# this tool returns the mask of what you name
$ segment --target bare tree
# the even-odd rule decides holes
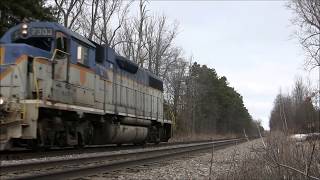
[[[121,42],[121,46],[116,50],[121,54],[134,61],[141,67],[147,67],[149,71],[153,72],[157,75],[163,75],[162,71],[166,72],[166,68],[162,65],[167,63],[164,61],[171,61],[173,56],[174,47],[173,42],[176,37],[178,28],[177,23],[169,24],[166,16],[161,16],[161,17],[153,15],[153,16],[148,15],[148,11],[146,7],[147,0],[140,0],[139,5],[139,12],[138,16],[130,20],[125,22],[123,27],[121,31],[118,42]],[[169,26],[172,25],[172,28]]]
[[[320,0],[292,0],[289,4],[289,8],[293,9],[297,15],[295,19],[293,20],[294,24],[298,25],[300,29],[297,33],[300,40],[301,44],[306,51],[309,57],[306,62],[307,67],[312,69],[313,68],[320,65]]]
[[[146,2],[148,1],[144,0],[140,0],[139,9],[139,19],[137,19],[135,23],[137,28],[138,35],[137,46],[137,53],[136,60],[141,67],[143,66],[145,57],[142,57],[142,48],[144,44],[144,37],[143,30],[144,24],[147,18]]]
[[[317,116],[315,107],[311,100],[312,92],[310,88],[310,84],[305,83],[301,77],[298,77],[295,82],[293,89],[291,93],[287,95],[282,94],[281,91],[277,96],[275,100],[273,109],[271,113],[270,120],[270,126],[271,130],[282,130],[287,133],[304,133],[315,132],[317,125]]]
[[[85,2],[84,7],[85,10],[80,13],[79,17],[77,22],[80,28],[79,28],[77,32],[86,37],[90,40],[94,40],[98,42],[101,42],[97,39],[94,39],[96,31],[96,27],[99,19],[101,19],[101,16],[98,8],[101,3],[101,0],[91,0]]]
[[[85,14],[82,18],[84,19],[84,23],[82,27],[88,26],[87,27],[87,38],[91,40],[93,40],[93,37],[95,33],[96,24],[100,17],[99,16],[98,8],[101,2],[101,0],[92,0],[91,3],[91,10],[89,15]],[[88,17],[90,18],[87,18]]]
[[[136,60],[132,57],[135,57],[136,50],[135,49],[135,45],[134,45],[136,41],[135,32],[134,26],[132,25],[131,21],[128,21],[124,22],[123,28],[122,28],[119,36],[118,37],[118,42],[120,42],[120,46],[117,46],[116,51],[120,54],[124,56],[128,59],[130,59],[136,62]]]
[[[64,26],[70,29],[73,29],[73,27],[83,9],[84,4],[85,0],[54,0],[55,4],[57,8],[56,18],[62,22]]]
[[[105,44],[113,48],[118,44],[117,39],[118,33],[120,29],[127,20],[127,15],[131,2],[124,2],[121,0],[91,0],[86,2],[83,9],[86,9],[81,12],[78,19],[76,23],[78,27],[76,31],[89,39],[101,44]]]
[[[172,100],[172,108],[171,108],[174,119],[178,119],[178,114],[182,115],[181,114],[184,104],[184,102],[182,102],[182,97],[185,92],[185,80],[186,76],[187,64],[186,60],[180,57],[176,57],[177,59],[172,65],[170,69],[170,73],[166,76],[166,80],[165,82],[167,89],[167,94],[171,94]]]
[[[305,62],[306,68],[311,70],[317,66],[319,69],[319,75],[318,104],[318,131],[320,131],[320,74],[320,0],[292,0],[289,4],[289,8],[293,9],[297,15],[293,22],[299,27],[299,31],[297,32],[300,42],[307,54],[307,58]]]
[[[111,1],[107,0],[102,0],[100,7],[100,12],[102,16],[101,21],[98,21],[97,27],[98,25],[97,33],[96,31],[95,35],[97,39],[101,40],[100,44],[101,43],[103,43],[113,48],[119,43],[115,42],[117,34],[119,30],[123,25],[125,22],[128,10],[129,7],[131,3],[130,2],[124,5],[122,0],[115,0]]]
[[[147,19],[146,0],[140,0],[139,5],[139,9],[138,16],[133,17],[125,22],[124,23],[123,27],[121,30],[120,36],[118,36],[118,43],[120,43],[120,47],[117,47],[117,51],[118,53],[123,55],[127,58],[132,60],[137,63],[142,68],[147,57],[147,55],[145,49],[145,33],[144,28],[145,28],[144,24],[145,24]]]
[[[164,16],[159,17],[155,17],[151,18],[147,24],[146,22],[146,49],[148,53],[148,68],[149,70],[157,75],[161,75],[161,70],[165,70],[167,69],[162,67],[165,63],[165,62],[171,59],[175,56],[172,52],[172,50],[175,51],[174,49],[173,42],[175,39],[177,35],[178,30],[178,26],[177,23],[172,24],[172,28],[169,28],[166,16],[162,15]]]

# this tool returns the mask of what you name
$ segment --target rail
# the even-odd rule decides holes
[[[171,146],[161,148],[145,149],[137,150],[129,152],[116,152],[112,153],[88,154],[85,156],[67,159],[64,158],[55,160],[43,161],[38,161],[20,164],[10,165],[2,165],[0,170],[4,173],[10,173],[20,174],[16,172],[23,171],[28,172],[28,175],[24,176],[17,176],[12,179],[60,179],[73,178],[85,176],[92,174],[96,174],[102,171],[105,171],[119,169],[126,167],[169,158],[174,156],[175,157],[187,153],[210,149],[214,146],[216,148],[234,144],[246,141],[245,137],[236,139],[222,140],[208,142]],[[39,173],[40,169],[47,168],[50,167],[50,172]],[[35,170],[37,173],[31,175],[29,173]],[[6,178],[5,174],[2,178]]]

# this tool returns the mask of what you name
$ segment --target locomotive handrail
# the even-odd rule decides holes
[[[2,66],[14,66],[18,64],[14,63],[10,63],[8,64],[0,64],[0,68]]]
[[[37,99],[38,101],[40,97],[39,89],[39,86],[38,81],[36,76],[36,72],[35,63],[32,64],[33,74],[33,79],[36,91]]]
[[[34,62],[32,67],[33,69],[33,79],[36,91],[37,100],[41,99],[40,98],[39,86],[36,76],[36,70]],[[51,56],[51,61],[54,61],[54,57],[56,56],[57,52],[60,52],[67,55],[68,57],[70,54],[58,49],[55,49],[52,58]],[[43,58],[42,56],[41,58]]]
[[[57,52],[60,52],[67,55],[68,56],[70,56],[70,54],[59,49],[55,49],[53,55],[51,59],[51,61],[53,61],[55,56],[56,56]]]

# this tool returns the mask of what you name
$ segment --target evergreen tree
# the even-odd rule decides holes
[[[24,21],[36,20],[45,21],[54,21],[54,19],[52,13],[52,7],[46,7],[45,4],[45,0],[24,0],[20,1],[14,0],[1,0],[0,7],[0,37],[11,27],[15,25]]]
[[[180,120],[187,122],[195,122],[195,132],[198,133],[212,133],[210,134],[218,133],[222,134],[227,133],[242,134],[244,128],[248,133],[253,132],[257,132],[252,130],[257,128],[255,124],[254,124],[250,115],[243,103],[242,96],[229,86],[226,77],[219,77],[214,69],[194,63],[191,67],[190,74],[187,83],[187,89],[193,89],[193,92],[187,92],[185,98],[186,104],[192,103],[192,106],[187,106],[184,113],[189,115]],[[186,120],[185,118],[191,118],[191,120]]]

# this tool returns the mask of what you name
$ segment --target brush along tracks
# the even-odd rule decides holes
[[[1,164],[1,179],[61,179],[83,177],[92,174],[120,169],[131,166],[143,164],[181,155],[192,152],[210,149],[214,146],[216,148],[236,144],[245,141],[245,138],[235,139],[221,140],[209,142],[194,143],[178,145],[172,145],[164,147],[159,147],[143,149],[127,150],[114,152],[82,154],[77,156],[64,157],[38,160],[8,164]]]

